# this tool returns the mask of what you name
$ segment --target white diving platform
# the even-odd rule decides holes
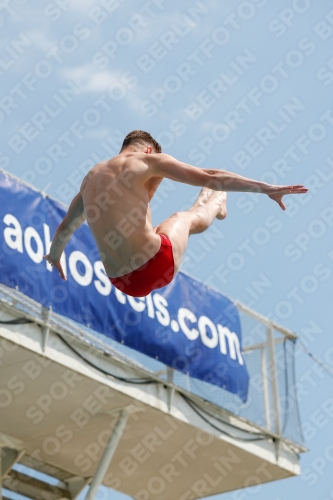
[[[278,374],[279,366],[275,359],[275,348],[286,340],[294,341],[295,335],[258,316],[255,320],[267,333],[266,340],[248,345],[243,327],[244,354],[256,351],[261,362],[251,398],[258,394],[263,408],[261,425],[244,416],[241,401],[239,414],[230,410],[232,404],[220,405],[208,400],[221,389],[213,386],[207,397],[198,396],[192,388],[176,384],[173,370],[167,367],[155,373],[142,362],[136,361],[90,331],[52,313],[16,291],[0,285],[0,321],[5,323],[0,324],[0,407],[1,487],[35,499],[75,499],[86,485],[91,485],[86,498],[91,500],[101,484],[122,492],[138,500],[190,500],[290,477],[300,474],[299,454],[307,449],[284,434],[283,418],[279,396]],[[16,469],[19,464],[59,480],[54,485]],[[22,324],[7,323],[20,318]]]

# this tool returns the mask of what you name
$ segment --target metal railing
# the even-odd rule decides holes
[[[256,385],[262,387],[261,395],[264,409],[264,428],[278,435],[288,437],[299,444],[303,444],[303,438],[296,390],[295,369],[295,357],[294,352],[297,335],[273,321],[253,311],[242,304],[235,302],[240,314],[242,324],[243,350],[244,359],[247,360],[247,354],[258,352],[258,364],[256,373],[250,373],[250,377],[256,376],[257,383],[261,378],[261,383]],[[247,327],[249,318],[256,323],[256,334],[262,341],[251,343],[251,337],[248,333],[252,329]]]
[[[231,415],[235,415],[252,424],[277,439],[283,438],[302,447],[303,440],[295,386],[294,355],[293,351],[297,335],[239,303],[235,302],[240,315],[242,327],[242,353],[250,375],[250,387],[248,400],[245,404],[235,395],[217,386],[195,379],[176,371],[145,355],[120,344],[105,336],[45,309],[39,304],[13,289],[0,284],[0,307],[19,317],[23,316],[42,326],[43,340],[42,345],[45,349],[49,328],[63,335],[68,339],[72,338],[87,346],[107,352],[114,360],[133,369],[142,376],[150,377],[169,387],[169,406],[171,406],[175,390],[196,396],[225,410]]]

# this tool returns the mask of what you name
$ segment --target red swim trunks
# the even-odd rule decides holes
[[[112,284],[121,291],[131,296],[138,297],[146,296],[155,289],[162,288],[172,281],[174,274],[174,263],[171,240],[165,234],[159,234],[161,241],[161,246],[158,252],[142,266],[132,272],[120,277],[113,278],[109,277]]]

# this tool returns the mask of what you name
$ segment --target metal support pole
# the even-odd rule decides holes
[[[2,454],[1,445],[0,448],[0,500],[2,500]]]
[[[271,387],[272,393],[273,417],[274,417],[274,430],[277,435],[281,436],[280,406],[279,398],[278,381],[276,363],[275,353],[274,336],[273,326],[271,325],[267,327],[267,337],[269,354],[270,368]]]
[[[169,412],[171,411],[173,404],[175,390],[174,386],[169,386],[168,389],[168,408]],[[167,379],[169,384],[173,384],[173,379],[174,371],[172,368],[168,367],[167,370]]]
[[[266,346],[260,348],[261,356],[261,365],[263,393],[264,405],[265,411],[266,429],[271,430],[270,407],[269,395],[268,386],[267,367],[266,364],[266,356],[265,352]]]
[[[46,345],[47,345],[50,328],[48,324],[50,313],[52,309],[51,307],[48,309],[43,306],[42,307],[42,319],[43,319],[45,323],[42,328],[42,351],[45,352]]]
[[[109,466],[122,434],[126,425],[126,424],[130,411],[129,407],[121,410],[119,416],[100,462],[98,466],[86,497],[86,500],[94,500],[96,494],[99,487],[102,482],[106,472]]]

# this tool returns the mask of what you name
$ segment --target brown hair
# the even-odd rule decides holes
[[[161,153],[162,150],[160,144],[147,132],[139,130],[135,130],[126,135],[121,148],[121,151],[131,144],[135,143],[148,144],[152,146],[155,153]]]

